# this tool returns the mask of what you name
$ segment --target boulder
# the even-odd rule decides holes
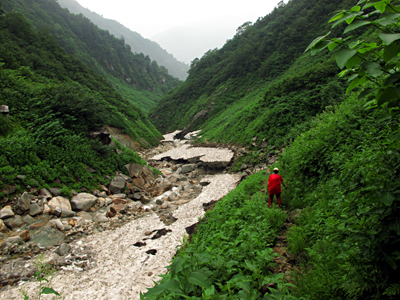
[[[110,208],[111,213],[115,216],[116,213],[125,213],[126,211],[127,205],[125,204],[116,204],[111,207]]]
[[[181,168],[181,173],[188,173],[194,170],[195,168],[196,167],[192,164],[185,164],[187,165],[183,165]]]
[[[135,163],[133,163],[125,165],[126,169],[127,169],[130,176],[131,177],[140,177],[143,171],[143,166],[139,164]]]
[[[109,188],[110,192],[114,194],[122,193],[120,192],[125,188],[126,184],[126,180],[123,176],[119,175],[117,175],[111,182],[108,188]]]
[[[54,209],[59,208],[71,211],[72,210],[70,201],[64,197],[58,196],[57,197],[50,198],[52,199],[47,204],[49,207]]]
[[[24,192],[18,200],[15,206],[15,211],[16,213],[21,215],[30,208],[31,196],[26,192]]]
[[[33,218],[33,217],[29,215],[25,215],[23,218],[23,220],[26,224],[30,225],[36,222],[35,218]]]
[[[148,165],[144,165],[146,166],[143,166],[143,171],[144,179],[147,181],[153,181],[155,178],[153,171]]]
[[[40,207],[38,203],[34,202],[30,204],[29,214],[30,216],[34,216],[38,215],[42,213],[42,209]]]
[[[92,215],[90,213],[83,211],[79,211],[81,212],[78,212],[77,216],[83,219],[84,220],[92,222],[93,220]]]
[[[70,252],[71,248],[71,246],[65,243],[64,243],[60,245],[56,251],[57,254],[61,256],[64,256]]]
[[[101,223],[108,222],[109,220],[105,215],[101,213],[97,213],[93,218],[93,221],[97,223]]]
[[[52,195],[47,189],[43,188],[41,189],[40,189],[38,197],[41,198],[47,199],[51,199],[52,197]]]
[[[51,220],[50,220],[48,224],[62,231],[64,231],[64,229],[65,229],[63,224],[60,219],[53,219]]]
[[[97,198],[93,195],[86,193],[79,193],[79,194],[75,196],[71,199],[71,203],[72,209],[76,210],[80,210],[87,211],[96,203]]]
[[[4,222],[8,228],[13,229],[19,228],[25,224],[21,216],[18,215],[11,218],[5,219]]]
[[[0,219],[0,232],[7,232],[8,230],[7,226],[4,224],[3,220]]]
[[[4,243],[17,244],[21,245],[22,243],[23,245],[23,241],[21,237],[19,236],[12,236],[14,237],[10,237],[6,239]]]
[[[15,215],[11,207],[12,206],[7,206],[3,207],[0,211],[0,219],[4,219],[8,218],[16,216]]]
[[[50,193],[54,196],[57,197],[61,195],[60,190],[61,189],[55,188],[49,188]]]
[[[178,199],[177,197],[179,196],[174,192],[172,192],[168,197],[168,201],[173,202],[177,201]]]
[[[61,212],[60,217],[63,218],[70,218],[76,216],[76,213],[74,211],[66,209],[61,209]]]

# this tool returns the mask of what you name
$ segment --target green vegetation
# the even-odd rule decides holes
[[[96,13],[89,10],[83,7],[77,2],[73,0],[58,0],[58,2],[61,6],[67,8],[72,13],[77,15],[82,14],[89,19],[100,28],[108,31],[116,37],[123,37],[126,44],[130,45],[131,49],[134,53],[143,53],[149,56],[153,60],[157,61],[160,66],[165,66],[170,74],[184,81],[187,77],[188,65],[178,61],[170,54],[155,42],[142,37],[139,33],[132,31],[121,24],[114,20],[104,18]]]
[[[220,50],[209,51],[201,60],[194,61],[188,81],[166,96],[159,104],[165,111],[165,98],[178,105],[174,109],[184,116],[166,124],[171,128],[185,127],[202,108],[209,111],[205,118],[192,123],[194,128],[204,128],[202,134],[206,139],[233,141],[249,145],[253,136],[266,139],[270,145],[287,145],[277,164],[289,188],[283,192],[283,202],[291,210],[295,210],[299,217],[287,233],[288,246],[299,268],[293,275],[295,287],[285,291],[284,287],[278,291],[289,297],[308,299],[398,299],[400,294],[400,213],[399,209],[400,181],[399,71],[400,49],[400,2],[389,0],[367,0],[355,1],[293,1],[252,25],[246,25],[240,28],[238,35]],[[249,276],[246,263],[237,266],[238,277],[253,276],[247,295],[243,294],[242,286],[234,286],[235,279],[229,278],[231,251],[240,259],[246,248],[252,250],[257,241],[242,241],[241,233],[254,231],[254,225],[247,217],[255,219],[252,211],[246,211],[246,216],[236,213],[237,206],[232,198],[226,197],[220,202],[224,213],[217,214],[217,209],[209,213],[190,243],[184,246],[169,268],[169,272],[158,285],[145,295],[148,299],[242,299],[260,299],[259,278],[253,274],[260,274],[265,262],[256,261],[257,271]],[[317,33],[316,25],[330,12],[344,7],[350,10],[340,10],[330,18],[333,23],[332,34],[339,36],[342,29],[344,37],[331,39],[326,34],[314,40],[309,47],[314,54],[320,51],[319,56],[301,55],[316,35],[305,44],[297,39],[303,23],[312,32]],[[258,40],[258,45],[268,43],[274,54],[260,61],[251,38],[263,24],[269,29],[264,31],[265,37]],[[265,204],[256,200],[254,209],[260,217],[258,228],[270,224],[272,211],[264,213]],[[225,49],[236,42],[220,71],[231,66],[232,73],[213,71]],[[255,150],[241,162],[258,163]],[[347,83],[334,76],[338,71],[336,64],[343,70],[338,77],[349,75]],[[289,50],[273,51],[277,45],[285,45]],[[152,117],[157,121],[162,117],[155,108]],[[280,28],[279,39],[268,39]],[[252,200],[256,199],[261,187],[255,187]],[[231,222],[240,226],[240,232],[230,226]],[[246,254],[247,259],[257,259],[257,255]],[[241,58],[237,49],[247,50]],[[206,274],[202,279],[197,276],[200,270]],[[241,194],[238,198],[248,200],[248,195]],[[289,17],[296,7],[297,17]],[[220,261],[224,261],[224,267],[214,266]],[[334,58],[329,57],[327,48],[334,53]],[[324,5],[329,11],[324,13],[320,5]],[[254,202],[245,204],[249,210]],[[275,296],[265,294],[264,298]]]
[[[119,145],[113,146],[103,145],[100,141],[87,139],[89,131],[106,124],[120,128],[144,146],[155,145],[161,136],[141,110],[135,107],[120,96],[104,78],[96,74],[76,58],[65,53],[47,30],[35,31],[21,14],[13,12],[0,16],[0,92],[1,105],[9,105],[10,119],[0,116],[0,191],[13,184],[19,192],[27,186],[69,186],[64,190],[67,195],[71,189],[92,188],[105,181],[104,176],[118,170],[124,171],[124,165],[132,162],[145,163],[136,153]],[[88,167],[97,171],[93,174],[87,171]],[[117,156],[116,148],[123,152]]]
[[[142,54],[133,54],[129,45],[122,39],[114,37],[107,31],[100,29],[84,16],[70,14],[67,9],[63,9],[55,0],[20,1],[16,0],[1,0],[3,8],[6,12],[17,12],[22,13],[29,23],[34,27],[29,30],[36,29],[42,35],[52,35],[65,52],[74,56],[82,61],[95,72],[113,83],[113,88],[117,89],[125,99],[129,99],[129,104],[139,107],[147,112],[157,101],[160,97],[179,84],[179,80],[169,75],[167,68],[158,66],[157,62]],[[5,56],[1,55],[4,61],[11,59],[13,63],[18,64],[17,60],[10,56],[9,49],[2,45],[7,53]],[[28,43],[32,38],[26,32],[24,40]],[[78,68],[76,77],[82,75]],[[17,20],[13,26],[19,26]],[[51,68],[48,72],[52,74]],[[39,57],[41,53],[36,53]]]
[[[40,300],[42,295],[54,295],[58,296],[54,299],[58,299],[61,295],[56,291],[50,287],[50,282],[55,272],[55,268],[50,265],[45,263],[42,253],[36,259],[34,263],[36,270],[34,277],[39,283],[38,291],[35,298]],[[22,294],[24,300],[30,300],[27,291],[23,288],[21,288],[20,291]]]
[[[150,289],[141,299],[260,299],[264,297],[261,287],[276,283],[279,290],[275,288],[266,288],[264,299],[295,299],[287,296],[289,284],[282,283],[283,274],[273,274],[270,268],[276,265],[271,261],[275,255],[271,246],[287,217],[285,212],[278,209],[267,209],[266,195],[259,192],[266,178],[266,172],[261,172],[247,178],[234,190],[217,203],[213,210],[206,213],[205,220],[199,224],[197,231],[191,238],[191,242],[182,247],[168,268],[169,272],[163,276],[161,283]]]
[[[264,137],[269,144],[280,146],[288,143],[300,133],[308,129],[310,120],[316,115],[322,112],[325,106],[337,103],[344,100],[344,89],[342,81],[336,77],[335,62],[325,53],[318,56],[303,53],[310,40],[328,30],[327,15],[339,7],[350,7],[352,1],[342,1],[314,0],[310,1],[292,0],[257,21],[254,25],[246,24],[238,29],[236,35],[221,48],[208,51],[203,57],[192,62],[188,79],[177,88],[165,96],[151,112],[150,116],[159,130],[165,132],[187,127],[191,123],[191,129],[203,129],[202,134],[204,139],[217,141],[234,142],[250,145],[252,137],[257,136],[261,141]],[[340,27],[335,28],[335,32],[339,33]]]

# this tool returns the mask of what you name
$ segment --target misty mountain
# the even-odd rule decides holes
[[[81,14],[89,19],[100,28],[107,30],[117,38],[123,38],[125,41],[131,48],[134,53],[142,53],[149,56],[153,60],[157,61],[158,64],[166,67],[171,75],[185,81],[188,75],[187,73],[189,66],[175,59],[173,55],[161,48],[159,44],[143,37],[138,33],[131,30],[114,20],[104,18],[98,14],[89,10],[89,9],[82,7],[76,0],[57,0],[60,5],[61,6],[68,9],[72,14]]]

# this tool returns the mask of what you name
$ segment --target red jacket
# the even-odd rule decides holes
[[[271,194],[277,194],[281,193],[281,183],[283,183],[283,179],[281,175],[275,173],[270,175],[268,180],[269,192]]]

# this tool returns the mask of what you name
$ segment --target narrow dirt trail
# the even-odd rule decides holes
[[[178,208],[172,215],[178,220],[167,227],[155,212],[151,211],[145,213],[143,217],[114,230],[97,233],[73,242],[69,245],[75,249],[74,253],[79,253],[90,258],[84,271],[78,268],[64,269],[55,273],[51,286],[62,295],[60,299],[139,299],[140,292],[145,292],[147,288],[151,287],[160,279],[157,275],[164,274],[178,247],[186,234],[186,228],[195,223],[204,215],[203,203],[207,203],[221,198],[236,186],[236,182],[240,179],[240,175],[221,174],[217,175],[208,175],[206,179],[209,183],[196,198]],[[19,287],[10,287],[2,291],[0,299],[22,299]],[[22,287],[32,296],[37,294],[38,282],[26,282]],[[51,299],[51,295],[44,295],[41,299]],[[182,147],[182,152],[187,148]]]

